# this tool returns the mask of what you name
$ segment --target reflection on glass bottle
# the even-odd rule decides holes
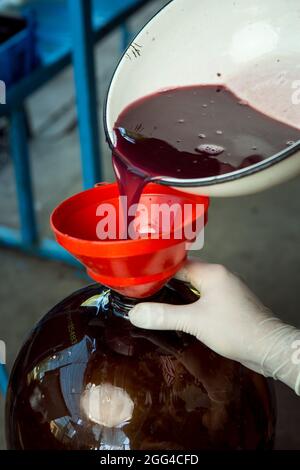
[[[180,449],[244,449],[271,448],[274,436],[274,410],[270,389],[265,379],[234,362],[220,357],[191,336],[177,332],[156,332],[135,329],[125,316],[135,301],[120,296],[99,285],[94,285],[76,292],[56,306],[40,321],[23,347],[13,369],[7,398],[6,413],[7,443],[9,449],[95,449],[100,450],[123,449]],[[196,294],[184,283],[173,281],[157,294],[154,300],[176,304],[186,304],[196,300]]]

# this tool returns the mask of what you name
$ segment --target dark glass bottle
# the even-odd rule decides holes
[[[195,449],[264,449],[272,447],[275,421],[272,393],[265,378],[248,370],[237,363],[220,357],[191,336],[183,333],[137,330],[127,319],[127,312],[135,303],[134,299],[125,298],[99,285],[93,285],[75,293],[58,304],[39,322],[22,348],[12,371],[6,405],[6,421],[7,443],[9,449],[98,449],[188,450]],[[197,294],[186,284],[173,280],[151,300],[176,304],[187,304],[196,300]]]

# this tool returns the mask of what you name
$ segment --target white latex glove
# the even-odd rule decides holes
[[[201,298],[193,304],[182,306],[177,306],[153,303],[140,303],[131,310],[129,314],[130,321],[136,326],[147,329],[162,330],[175,330],[185,332],[195,336],[208,347],[223,356],[241,363],[251,369],[262,374],[281,380],[294,389],[296,393],[300,396],[300,331],[293,327],[282,322],[271,313],[256,297],[241,280],[222,266],[218,265],[201,263],[197,261],[188,261],[184,268],[180,271],[176,277],[184,281],[190,282],[201,293]]]

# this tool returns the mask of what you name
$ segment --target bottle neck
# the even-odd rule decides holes
[[[120,294],[112,290],[111,289],[110,296],[110,303],[111,309],[113,314],[124,319],[129,320],[129,311],[136,305],[143,302],[156,301],[159,299],[160,293],[161,291],[151,297],[139,299],[127,297]]]

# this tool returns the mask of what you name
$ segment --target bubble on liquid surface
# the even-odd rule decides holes
[[[207,104],[202,104],[203,109],[204,108],[207,108]]]
[[[257,150],[257,147],[256,146],[252,146],[252,150],[255,151]]]
[[[223,131],[221,130],[216,130],[216,134],[218,135],[222,135],[223,133]]]
[[[286,144],[286,145],[290,146],[295,144],[295,141],[289,140],[291,141],[287,141]]]
[[[209,155],[218,155],[222,153],[225,149],[222,147],[218,145],[212,144],[202,144],[198,146],[196,150],[199,152]]]
[[[180,123],[184,123],[186,121],[184,119],[180,119],[176,122]]]
[[[206,135],[204,133],[200,133],[199,136],[200,139],[202,139],[206,138]]]

